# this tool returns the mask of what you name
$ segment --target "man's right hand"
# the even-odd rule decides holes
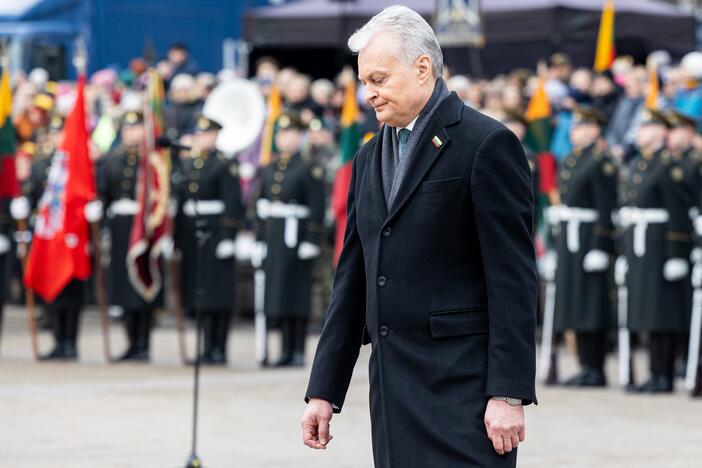
[[[317,398],[310,398],[301,422],[304,444],[313,449],[326,449],[327,444],[334,438],[329,433],[329,427],[333,412],[332,404],[325,400]]]

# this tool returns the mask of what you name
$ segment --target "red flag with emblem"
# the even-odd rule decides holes
[[[149,70],[149,79],[147,89],[147,98],[144,113],[146,140],[143,146],[138,175],[136,196],[138,208],[132,222],[128,252],[126,261],[130,282],[137,292],[147,301],[153,301],[161,289],[162,281],[159,265],[159,257],[169,229],[170,221],[168,210],[169,200],[169,181],[170,165],[167,150],[158,148],[155,143],[164,129],[163,100],[163,85],[155,70]]]
[[[85,280],[92,274],[92,263],[89,253],[90,227],[84,215],[84,208],[87,203],[95,199],[96,195],[93,167],[89,152],[84,95],[85,78],[82,74],[78,80],[76,101],[72,110],[65,121],[63,140],[58,151],[54,154],[49,172],[46,189],[39,203],[37,219],[24,277],[24,284],[47,301],[52,302],[72,279]]]

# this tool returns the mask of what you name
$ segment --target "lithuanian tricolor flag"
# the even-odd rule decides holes
[[[15,162],[15,131],[12,122],[12,94],[9,81],[9,74],[6,66],[3,71],[0,83],[0,199],[6,197],[12,198],[19,195],[19,184],[16,177]]]
[[[334,262],[338,261],[341,250],[346,224],[346,205],[352,169],[352,160],[360,145],[360,135],[357,122],[359,112],[356,97],[356,86],[354,80],[349,80],[345,87],[344,103],[342,108],[340,141],[341,149],[341,164],[336,175],[332,195],[332,208],[336,223]]]
[[[648,65],[648,86],[646,98],[646,108],[650,110],[659,110],[659,100],[660,86],[657,67],[654,65]]]
[[[545,87],[545,65],[540,64],[539,80],[537,89],[527,105],[525,116],[528,125],[524,143],[537,154],[536,159],[539,180],[536,204],[537,234],[537,251],[540,256],[550,246],[548,231],[548,225],[543,214],[547,206],[557,203],[556,178],[556,165],[555,160],[550,150],[552,131],[552,118],[551,109]]]
[[[601,72],[609,70],[616,56],[614,31],[615,13],[615,4],[614,0],[604,0],[604,4],[602,12],[598,36],[595,60],[593,69],[597,72]]]
[[[261,150],[259,162],[261,167],[265,166],[270,162],[272,153],[274,152],[274,131],[276,121],[282,112],[282,97],[278,84],[273,84],[269,92],[267,108],[268,107],[266,120],[264,126],[261,144]]]

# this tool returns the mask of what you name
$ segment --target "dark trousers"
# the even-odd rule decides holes
[[[674,376],[674,370],[676,350],[677,336],[675,333],[665,332],[650,332],[650,339],[649,347],[650,359],[650,371],[652,375],[657,375],[664,376],[672,380]]]
[[[583,369],[587,368],[603,370],[607,349],[607,332],[603,331],[595,332],[577,332],[576,335],[578,355],[581,366]]]
[[[227,309],[210,309],[203,312],[202,319],[204,324],[202,324],[205,342],[204,354],[210,354],[214,351],[219,352],[226,356],[228,339],[232,312]]]

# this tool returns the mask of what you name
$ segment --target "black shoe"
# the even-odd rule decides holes
[[[143,362],[141,363],[149,362],[150,358],[150,355],[148,350],[142,349],[136,349],[138,350],[134,351],[132,355],[130,360],[134,362]]]
[[[581,384],[582,387],[588,387],[593,388],[604,387],[607,385],[606,378],[603,371],[600,369],[596,369],[592,368],[587,371],[586,376],[584,380]]]
[[[560,385],[570,387],[576,387],[583,386],[583,384],[586,380],[588,376],[588,371],[584,369],[577,374],[569,379],[565,381]]]
[[[126,351],[126,352],[116,359],[116,362],[125,362],[133,360],[133,358],[135,354],[135,348],[131,345]]]
[[[77,350],[75,344],[71,342],[64,343],[63,351],[63,355],[61,359],[68,361],[74,361],[78,359],[78,355]]]
[[[227,360],[226,356],[223,352],[218,349],[213,349],[210,355],[210,361],[209,363],[213,365],[225,365],[227,364]]]
[[[52,351],[39,357],[39,361],[58,360],[62,360],[64,356],[64,351],[62,345],[56,345],[52,350]]]
[[[673,391],[673,387],[672,380],[664,376],[660,375],[654,375],[646,382],[637,388],[637,393],[648,393],[652,394],[661,393],[670,393]]]
[[[305,363],[304,354],[299,352],[294,352],[291,360],[289,366],[294,367],[304,367]]]
[[[284,353],[283,354],[279,359],[279,360],[274,363],[272,367],[286,367],[291,365],[292,361],[292,354]]]

